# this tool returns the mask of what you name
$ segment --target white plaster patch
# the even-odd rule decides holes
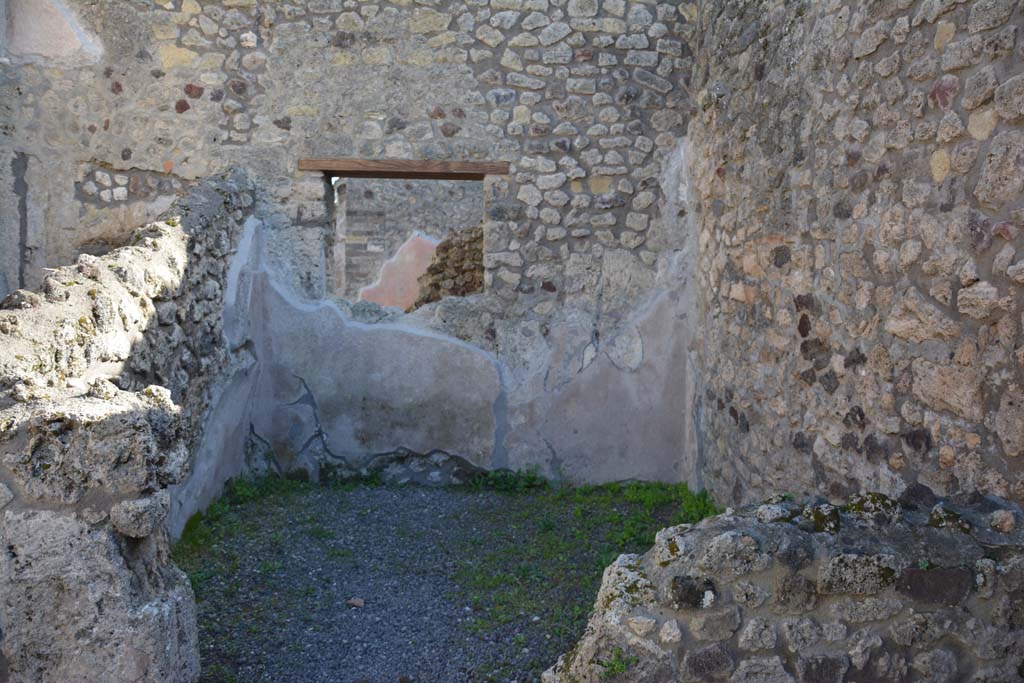
[[[38,59],[49,61],[53,60],[76,64],[97,63],[103,52],[101,44],[83,28],[72,11],[60,0],[7,0],[5,45],[9,54],[31,61]]]
[[[622,332],[612,343],[606,352],[610,360],[619,368],[625,370],[637,370],[642,363],[644,356],[643,340],[636,326],[631,326]]]

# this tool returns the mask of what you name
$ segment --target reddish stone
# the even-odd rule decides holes
[[[463,109],[461,108],[455,108],[452,112],[453,116],[454,116],[461,119],[465,118],[465,113]]]
[[[552,282],[548,281],[544,281],[541,286],[544,291],[551,292],[556,292],[556,286]]]
[[[165,173],[169,173],[173,170],[174,165],[173,161],[165,161],[163,165],[163,169]]]
[[[111,86],[111,92],[117,95],[121,94],[123,92],[123,88],[122,84],[118,81],[114,81]]]
[[[929,102],[932,107],[938,106],[943,109],[949,109],[959,91],[959,80],[956,75],[948,74],[937,80],[929,94]]]
[[[103,130],[108,132],[110,124],[110,120],[109,119],[105,119],[103,123]]]
[[[91,133],[96,133],[98,129],[96,125],[94,124],[90,124],[87,128],[87,130]]]
[[[189,98],[196,99],[201,98],[205,91],[204,87],[194,84],[190,83],[184,86],[184,92]]]
[[[593,49],[589,47],[586,47],[575,50],[575,57],[576,61],[590,61],[593,57]]]
[[[442,134],[446,137],[452,137],[458,133],[462,129],[457,125],[447,122],[441,126],[441,130]]]
[[[175,105],[175,109],[178,114],[181,114],[191,109],[191,105],[184,99],[179,99]]]
[[[433,119],[440,119],[445,118],[446,115],[443,109],[439,106],[435,106],[433,110],[427,115]]]
[[[994,227],[993,232],[996,235],[1007,241],[1012,241],[1016,238],[1017,230],[1013,224],[1009,222],[1001,222]]]

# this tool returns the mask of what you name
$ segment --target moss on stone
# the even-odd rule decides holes
[[[825,504],[806,508],[803,511],[802,516],[811,522],[815,532],[835,534],[840,530],[841,522],[840,512],[838,508],[830,504]]]
[[[964,533],[969,533],[973,530],[970,522],[954,511],[947,508],[941,505],[936,505],[932,510],[929,516],[928,525],[937,528],[950,528],[958,530]]]
[[[891,519],[896,519],[900,514],[901,508],[898,502],[878,492],[855,494],[844,507],[844,511],[857,514],[866,515],[882,513]]]

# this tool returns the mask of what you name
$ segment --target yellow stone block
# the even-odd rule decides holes
[[[201,71],[216,70],[220,69],[226,60],[226,56],[221,53],[209,52],[200,56],[199,60],[192,65],[193,68]]]
[[[158,56],[162,66],[165,70],[172,69],[179,66],[190,66],[199,55],[194,51],[172,45],[161,45],[158,49]]]
[[[595,194],[602,194],[607,193],[611,190],[612,179],[608,176],[596,176],[589,179],[589,187],[591,192]]]
[[[158,41],[175,40],[179,34],[179,30],[177,24],[154,24],[152,27],[152,31],[154,38]]]
[[[409,30],[413,33],[429,33],[446,30],[451,21],[451,15],[426,8],[419,8],[413,11],[413,15],[409,21]]]
[[[972,113],[968,120],[968,133],[976,140],[982,141],[988,139],[994,130],[998,122],[997,115],[993,109],[990,108],[982,110],[978,110]]]
[[[729,298],[736,301],[745,302],[747,299],[747,294],[745,284],[735,282],[730,284]]]
[[[468,55],[467,51],[459,48],[449,47],[435,53],[434,58],[435,63],[448,64],[455,64],[466,63],[468,59]]]
[[[199,3],[195,0],[184,0],[182,6],[181,10],[183,13],[194,14],[198,14],[202,12],[202,9]]]
[[[954,36],[956,29],[955,24],[943,21],[936,24],[936,31],[934,41],[934,46],[937,51],[942,51]]]
[[[427,66],[433,64],[434,56],[434,51],[427,49],[414,49],[409,52],[402,61],[415,66]]]
[[[308,105],[298,105],[289,108],[286,110],[286,114],[291,117],[310,117],[317,116],[319,112],[315,107]]]
[[[600,30],[615,35],[621,34],[627,32],[627,25],[625,21],[613,18],[603,18],[600,23]]]
[[[393,59],[392,54],[390,49],[384,46],[372,46],[364,49],[362,54],[363,62],[369,65],[375,65],[391,63]]]
[[[332,57],[331,64],[337,66],[347,66],[355,64],[357,62],[355,55],[349,52],[339,52]]]
[[[742,266],[745,274],[752,277],[761,277],[765,274],[758,261],[756,253],[745,253],[742,258]]]
[[[930,159],[930,166],[932,177],[935,183],[942,183],[948,175],[950,168],[950,159],[948,153],[943,148],[934,152]]]
[[[428,47],[435,48],[443,47],[452,44],[456,41],[457,35],[456,33],[449,31],[445,31],[430,38],[427,42]]]

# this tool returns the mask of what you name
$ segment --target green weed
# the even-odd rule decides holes
[[[625,656],[621,648],[615,648],[611,659],[602,663],[604,668],[602,675],[602,679],[610,679],[627,672],[633,666],[640,660],[635,656]]]
[[[548,488],[549,484],[547,480],[540,476],[536,468],[531,468],[524,470],[493,470],[480,475],[471,480],[469,487],[474,490],[486,490],[507,493],[522,493],[527,491]]]

